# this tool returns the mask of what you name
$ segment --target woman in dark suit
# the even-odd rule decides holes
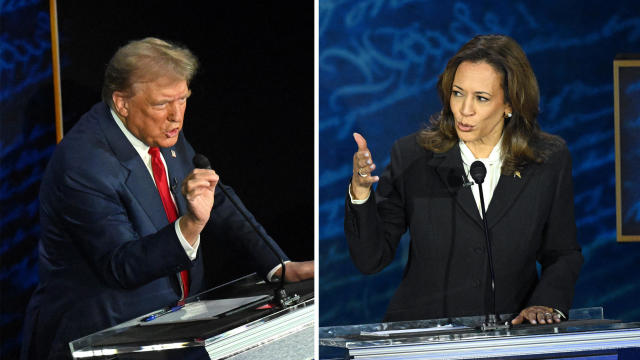
[[[408,229],[411,237],[409,257],[402,280],[387,310],[385,321],[390,321],[479,315],[493,313],[490,268],[487,253],[478,185],[473,185],[469,172],[471,163],[480,160],[488,170],[482,187],[495,274],[495,311],[500,314],[518,314],[512,321],[515,325],[527,321],[533,324],[560,322],[570,308],[575,284],[583,259],[576,239],[570,154],[563,139],[541,131],[537,121],[539,98],[537,80],[522,48],[510,36],[488,35],[474,37],[450,59],[438,82],[438,90],[443,106],[428,128],[398,140],[393,146],[390,163],[380,177],[372,175],[375,166],[365,140],[360,134],[353,134],[359,148],[353,158],[353,174],[346,202],[345,231],[353,261],[360,271],[367,274],[379,272],[392,261],[399,239]],[[370,191],[372,184],[379,181],[375,193]],[[542,265],[539,275],[535,263]]]

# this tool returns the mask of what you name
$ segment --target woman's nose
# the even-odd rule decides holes
[[[462,103],[460,111],[463,116],[470,116],[474,115],[475,111],[473,104],[473,100],[469,98],[465,98]]]

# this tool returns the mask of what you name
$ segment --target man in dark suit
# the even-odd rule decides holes
[[[219,189],[218,176],[213,170],[193,169],[192,158],[196,154],[181,132],[187,100],[190,94],[189,83],[197,69],[197,60],[188,49],[154,38],[131,42],[117,51],[107,67],[102,94],[103,100],[84,115],[58,146],[45,172],[40,193],[40,210],[42,234],[39,250],[40,282],[28,306],[22,358],[35,359],[70,357],[68,342],[160,308],[181,302],[189,295],[203,290],[203,261],[198,245],[208,239],[199,237],[205,227],[243,248],[258,272],[268,279],[280,276],[279,260],[255,233]],[[295,281],[313,277],[312,262],[288,262],[285,281]]]

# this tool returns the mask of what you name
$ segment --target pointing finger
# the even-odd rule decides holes
[[[356,141],[358,147],[358,151],[366,151],[368,150],[367,145],[367,143],[363,136],[358,133],[353,133],[354,140]]]

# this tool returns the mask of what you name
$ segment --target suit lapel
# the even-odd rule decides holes
[[[129,189],[140,206],[145,212],[158,231],[169,223],[159,193],[151,176],[146,166],[134,148],[119,128],[112,117],[110,111],[105,104],[106,115],[101,117],[101,126],[114,154],[124,167],[129,170],[129,174],[125,182],[125,186]]]
[[[474,198],[471,189],[462,185],[463,181],[467,181],[462,164],[459,146],[457,145],[447,152],[439,154],[434,153],[433,158],[429,161],[429,165],[435,168],[442,182],[446,185],[448,190],[455,198],[457,203],[469,217],[473,219],[482,228],[482,221]],[[513,175],[501,175],[487,210],[487,220],[489,228],[495,226],[504,216],[516,200],[535,173],[535,166],[530,165],[519,172],[520,177]]]
[[[438,174],[441,180],[446,186],[448,190],[455,199],[457,203],[469,217],[475,221],[479,227],[483,225],[472,193],[470,187],[463,187],[463,182],[467,181],[464,170],[462,166],[462,161],[459,146],[456,145],[446,152],[441,154],[434,154],[432,159],[429,161],[429,165],[435,167]]]
[[[158,231],[169,224],[168,220],[160,195],[149,171],[137,152],[116,124],[107,106],[105,105],[106,112],[105,116],[100,117],[100,125],[102,128],[114,154],[124,167],[129,170],[129,175],[125,181],[125,185],[134,196],[133,196]],[[163,155],[169,171],[170,190],[174,191],[174,182],[172,176],[172,169],[175,169],[175,159],[171,156],[167,156],[167,152],[163,151]],[[176,275],[169,277],[174,290],[178,294],[182,293],[179,284],[180,274],[176,272]],[[182,208],[186,209],[184,198],[173,193],[178,205],[179,214],[183,213]],[[179,183],[177,187],[179,193]]]
[[[489,228],[491,228],[499,222],[520,195],[522,191],[533,176],[535,172],[534,168],[530,165],[519,172],[520,176],[512,175],[501,175],[498,183],[495,189],[487,210],[487,220]]]

